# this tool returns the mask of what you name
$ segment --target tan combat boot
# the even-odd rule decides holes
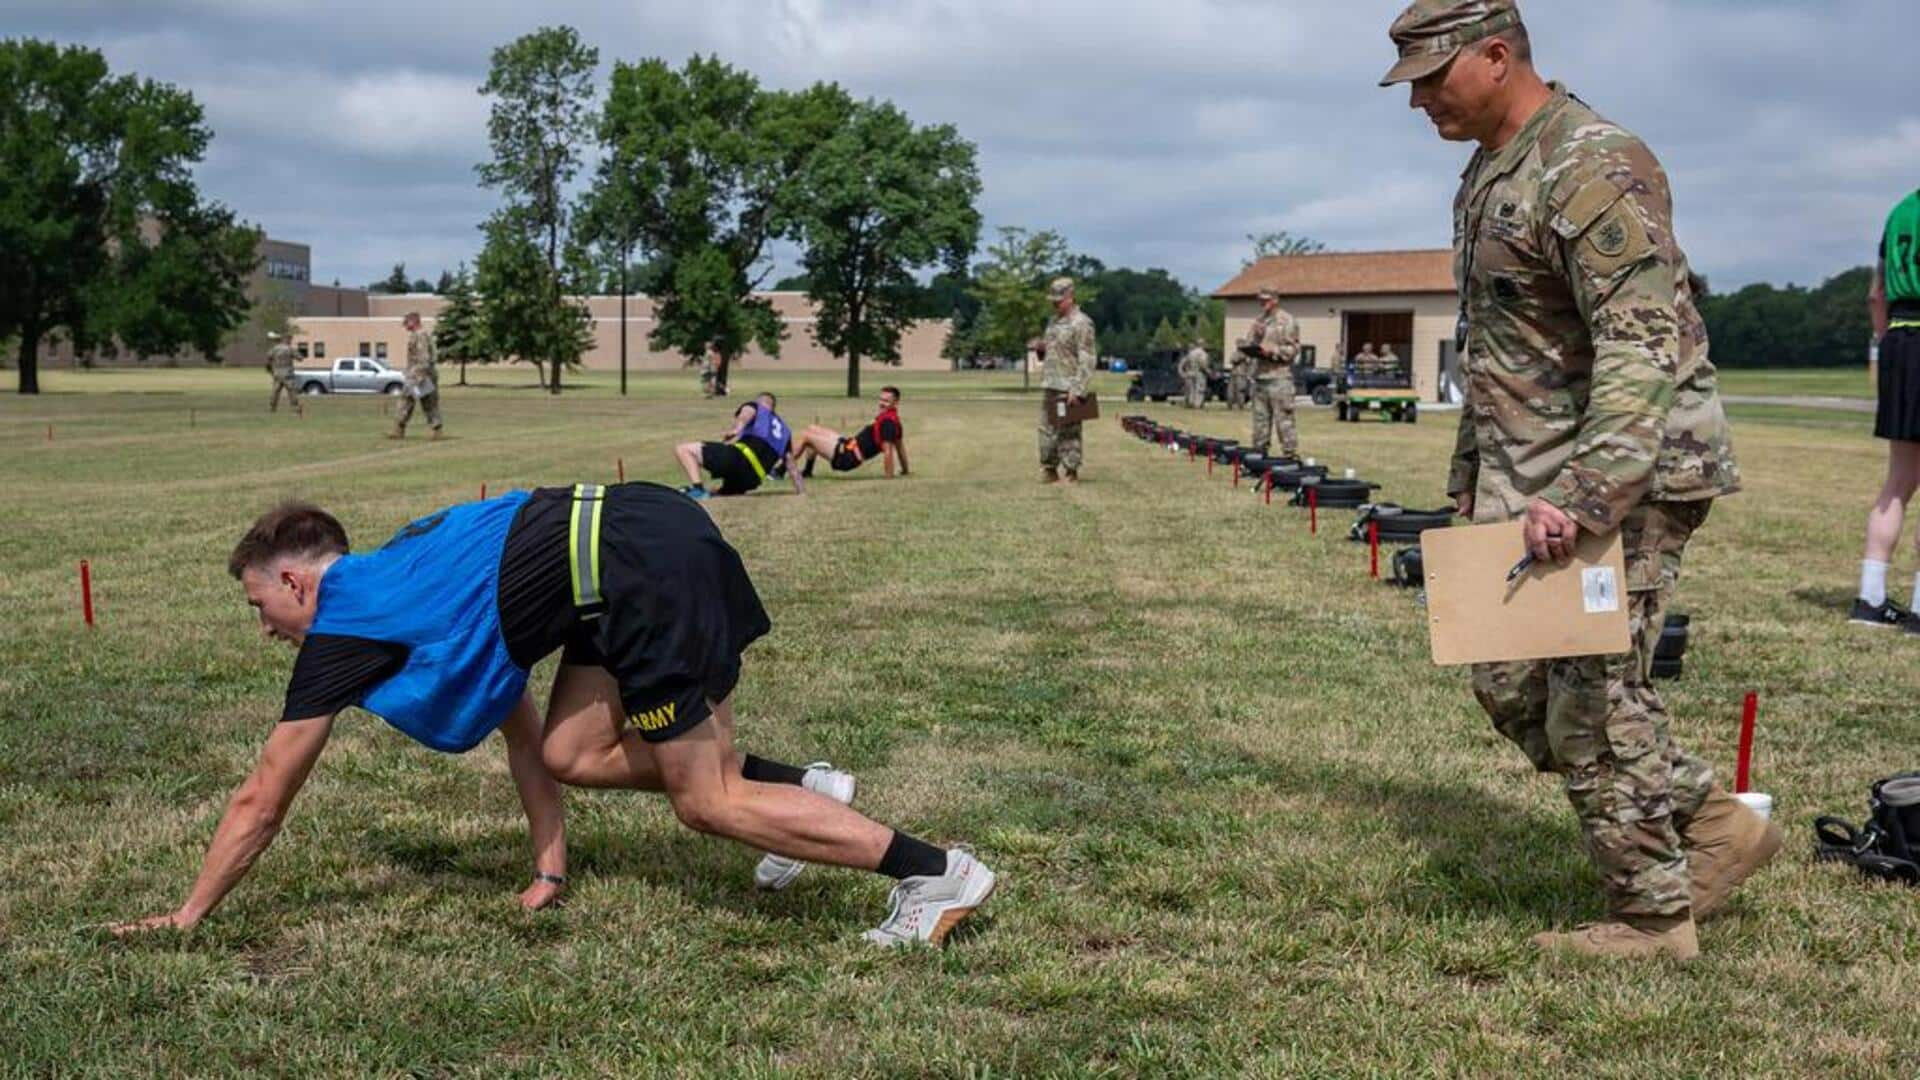
[[[1613,959],[1641,959],[1664,956],[1683,961],[1694,960],[1699,954],[1696,927],[1690,911],[1668,916],[1620,916],[1616,920],[1583,926],[1569,933],[1541,933],[1532,938],[1536,946],[1547,951],[1562,950],[1585,956]]]
[[[1692,909],[1696,920],[1708,919],[1724,907],[1733,890],[1774,858],[1783,844],[1783,835],[1778,825],[1760,815],[1716,784],[1682,835],[1688,858],[1691,881]]]
[[[1043,467],[1042,483],[1045,485],[1052,485],[1060,482],[1060,476],[1058,470],[1053,467]]]
[[[1062,473],[1060,482],[1064,485],[1076,485],[1079,481],[1077,470],[1067,470]]]
[[[396,426],[386,436],[388,439],[397,440],[403,439],[405,434],[403,428]]]
[[[430,441],[438,441],[442,439],[443,435],[441,429],[435,427],[432,432]]]

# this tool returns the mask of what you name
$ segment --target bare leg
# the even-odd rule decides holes
[[[634,730],[624,731],[617,684],[611,675],[599,667],[562,665],[557,674],[549,700],[541,754],[548,770],[559,781],[577,787],[664,791],[660,771],[649,748]]]
[[[675,450],[675,456],[684,470],[690,485],[699,487],[702,483],[700,472],[701,444],[697,442],[678,444]]]
[[[1891,562],[1903,528],[1906,508],[1920,484],[1920,443],[1896,441],[1890,443],[1888,469],[1885,483],[1869,516],[1865,554],[1865,559],[1878,562]],[[1916,532],[1916,547],[1920,549],[1920,532]]]
[[[894,832],[832,799],[792,785],[754,783],[740,776],[740,758],[733,748],[731,699],[713,705],[713,716],[681,736],[649,747],[677,816],[686,826],[701,832],[728,837],[760,849],[807,861],[866,869],[879,867]]]

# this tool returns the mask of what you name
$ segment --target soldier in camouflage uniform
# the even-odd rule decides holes
[[[425,411],[435,440],[441,438],[443,422],[439,405],[437,362],[437,350],[431,333],[421,329],[421,321],[417,313],[409,312],[404,319],[404,325],[408,331],[407,363],[401,403],[390,438],[403,439],[406,427],[417,405]]]
[[[1417,0],[1391,28],[1402,58],[1381,84],[1412,81],[1412,106],[1426,111],[1444,139],[1479,142],[1455,204],[1455,265],[1462,301],[1460,354],[1467,392],[1448,488],[1462,513],[1480,524],[1525,518],[1528,549],[1539,559],[1566,562],[1580,532],[1624,534],[1632,650],[1624,655],[1476,666],[1474,692],[1500,732],[1518,744],[1537,769],[1561,775],[1607,897],[1608,920],[1570,933],[1538,935],[1536,945],[1600,956],[1698,955],[1695,919],[1709,914],[1779,849],[1779,831],[1714,784],[1710,766],[1671,743],[1665,706],[1649,679],[1650,663],[1689,537],[1705,521],[1714,498],[1737,491],[1739,476],[1686,260],[1673,234],[1667,177],[1645,144],[1533,72],[1527,35],[1513,0]]]
[[[1179,370],[1185,382],[1186,407],[1197,409],[1204,408],[1207,396],[1207,371],[1209,359],[1205,349],[1196,342],[1180,361]]]
[[[270,413],[276,411],[283,392],[300,417],[304,418],[304,406],[300,397],[295,375],[296,357],[294,349],[276,333],[268,333],[267,338],[273,342],[268,355],[267,366],[274,383],[270,403]]]
[[[1267,451],[1272,433],[1277,430],[1281,442],[1283,458],[1298,458],[1298,444],[1294,405],[1296,392],[1292,375],[1292,365],[1300,350],[1300,333],[1297,321],[1279,306],[1277,292],[1263,288],[1259,294],[1262,310],[1243,342],[1242,353],[1250,355],[1253,367],[1252,426],[1247,446],[1263,456]]]
[[[1097,358],[1095,329],[1090,319],[1076,306],[1071,278],[1059,278],[1051,283],[1048,294],[1056,312],[1046,328],[1040,345],[1043,390],[1062,392],[1075,404],[1087,397]],[[1082,423],[1056,425],[1044,407],[1037,433],[1044,483],[1077,483],[1083,460]]]
[[[1238,409],[1246,406],[1251,398],[1253,384],[1252,377],[1252,360],[1237,348],[1232,352],[1230,360],[1227,396],[1228,409]]]

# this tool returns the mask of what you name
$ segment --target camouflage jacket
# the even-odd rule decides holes
[[[1089,383],[1096,367],[1097,353],[1095,328],[1091,320],[1083,311],[1076,308],[1065,317],[1056,316],[1050,320],[1043,337],[1045,352],[1042,370],[1042,385],[1044,389],[1069,392],[1072,396],[1084,398],[1088,392]]]
[[[1469,334],[1462,362],[1467,392],[1448,484],[1449,493],[1474,492],[1478,522],[1509,520],[1537,497],[1557,506],[1591,532],[1609,534],[1644,500],[1702,500],[1738,491],[1739,478],[1702,320],[1694,304],[1686,259],[1673,234],[1668,178],[1648,147],[1555,84],[1553,98],[1498,152],[1479,151],[1468,166],[1455,205],[1455,271]]]
[[[1209,367],[1209,356],[1204,350],[1196,348],[1190,350],[1183,356],[1178,369],[1183,376],[1205,375]]]
[[[437,351],[432,334],[424,329],[411,332],[408,338],[405,378],[408,383],[417,385],[430,380],[437,381]]]
[[[1273,379],[1291,376],[1291,367],[1300,350],[1300,333],[1298,321],[1283,309],[1277,307],[1271,316],[1263,313],[1253,324],[1248,340],[1266,350],[1256,362],[1256,377],[1260,379]]]
[[[294,349],[288,345],[281,343],[273,346],[268,353],[268,367],[275,379],[291,379],[294,375],[296,363],[296,355]]]

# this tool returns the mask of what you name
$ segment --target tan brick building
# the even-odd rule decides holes
[[[1212,294],[1226,303],[1225,340],[1231,343],[1244,335],[1260,311],[1257,293],[1265,287],[1279,291],[1281,305],[1300,322],[1303,351],[1317,367],[1335,368],[1341,356],[1350,358],[1370,341],[1377,348],[1389,344],[1411,363],[1415,387],[1424,401],[1439,401],[1456,363],[1453,342],[1458,303],[1449,250],[1428,250],[1275,256],[1258,261]]]

